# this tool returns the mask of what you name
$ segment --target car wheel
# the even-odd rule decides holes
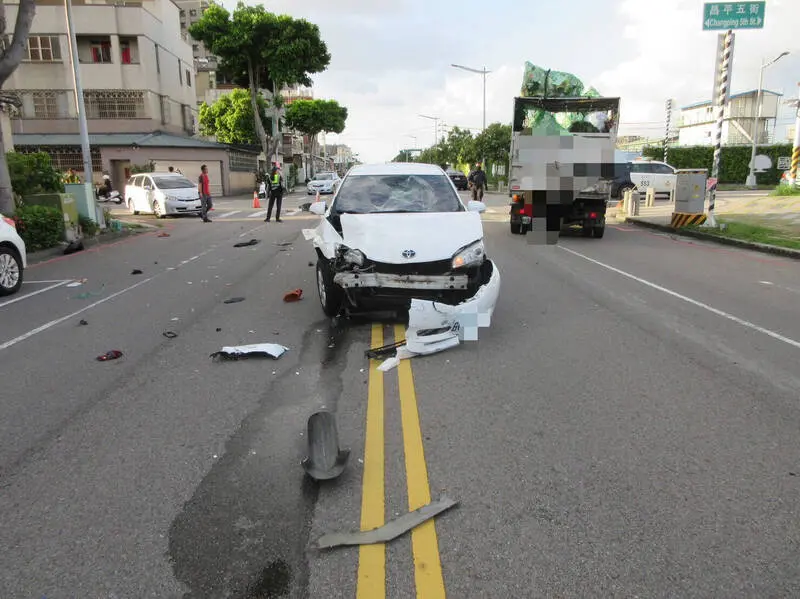
[[[154,199],[152,207],[153,213],[157,219],[162,219],[166,216],[162,213],[160,205],[158,201]]]
[[[5,296],[13,294],[20,290],[23,280],[23,269],[21,259],[13,249],[4,246],[0,246],[0,296]]]
[[[521,223],[512,221],[510,224],[510,230],[512,234],[516,234],[517,235],[521,233],[522,226]]]
[[[605,226],[595,226],[593,229],[593,234],[594,238],[598,239],[603,238],[605,231]]]
[[[332,318],[338,314],[342,305],[343,295],[343,289],[334,283],[330,267],[322,258],[319,258],[316,267],[317,285],[321,306],[325,315]]]
[[[128,201],[128,207],[130,214],[134,215],[138,215],[139,211],[135,209],[133,200],[129,198]]]

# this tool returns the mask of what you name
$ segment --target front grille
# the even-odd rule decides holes
[[[396,264],[377,262],[370,262],[364,266],[365,271],[368,266],[374,266],[374,272],[401,275],[426,275],[430,276],[437,275],[445,275],[450,273],[452,261],[450,259],[438,261],[420,263],[400,264]]]

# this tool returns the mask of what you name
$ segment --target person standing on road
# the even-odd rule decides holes
[[[198,179],[198,192],[200,196],[201,204],[201,217],[204,222],[211,222],[211,220],[208,216],[208,213],[213,206],[210,189],[210,181],[208,176],[207,165],[201,165],[201,173]]]
[[[474,170],[469,175],[468,180],[472,188],[472,201],[482,201],[487,180],[485,172],[481,169],[481,164],[477,163]]]
[[[282,222],[280,215],[283,193],[283,179],[279,168],[276,164],[272,169],[269,182],[270,184],[270,194],[265,222],[270,222],[273,206],[276,205],[276,222]]]

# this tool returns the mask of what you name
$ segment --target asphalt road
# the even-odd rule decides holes
[[[798,271],[797,262],[680,239],[627,226],[611,226],[603,240],[563,236],[558,247],[536,246],[508,233],[500,197],[493,197],[485,220],[488,250],[502,271],[502,294],[491,329],[481,329],[481,339],[437,355],[416,358],[383,375],[362,354],[367,347],[403,334],[391,324],[327,321],[317,305],[310,247],[299,232],[317,217],[297,215],[266,226],[243,205],[217,207],[241,213],[205,225],[194,219],[166,220],[167,238],[154,233],[33,266],[19,301],[0,300],[0,547],[0,596],[12,598],[423,597],[779,597],[800,595],[800,526],[797,519],[800,474]],[[312,551],[308,546],[322,534],[380,524],[445,493],[460,505],[386,546]],[[336,411],[342,445],[353,449],[346,472],[334,482],[314,486],[303,479],[306,418],[321,406]],[[208,356],[225,345],[272,341],[290,348],[281,359],[215,363]],[[299,303],[283,303],[284,292],[300,287],[306,293]],[[116,348],[125,354],[118,360],[98,363],[94,357]],[[258,238],[256,246],[234,249],[233,243]]]

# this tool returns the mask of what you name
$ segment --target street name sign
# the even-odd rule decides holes
[[[764,28],[765,9],[766,1],[755,1],[753,2],[719,2],[705,3],[703,11],[703,30],[759,29]]]
[[[791,165],[791,156],[778,157],[777,169],[782,171],[783,170],[788,170]]]

